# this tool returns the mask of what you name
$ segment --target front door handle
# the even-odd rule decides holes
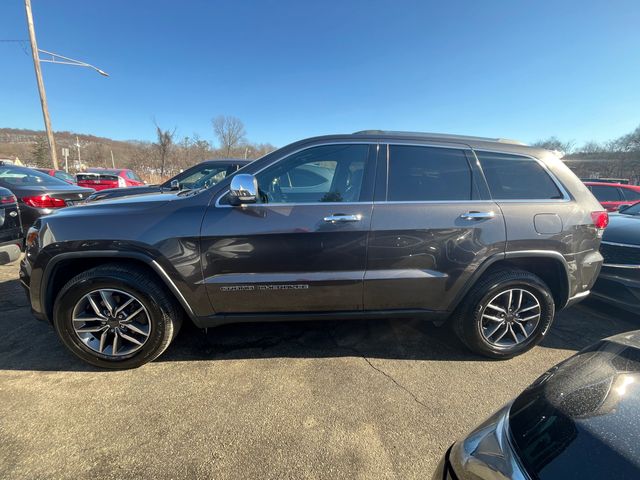
[[[481,220],[490,219],[495,217],[495,213],[492,211],[486,212],[470,211],[460,215],[460,218],[467,220]]]
[[[354,214],[350,215],[344,214],[334,214],[329,216],[324,217],[324,221],[330,223],[354,222],[360,221],[362,218],[362,214]]]

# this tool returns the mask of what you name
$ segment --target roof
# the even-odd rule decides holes
[[[471,141],[476,142],[485,142],[527,146],[524,142],[509,139],[459,135],[438,133],[421,132],[399,131],[375,130],[361,130],[363,131],[354,132],[353,135],[376,135],[395,136],[418,137],[433,139],[437,139],[449,141],[462,141],[467,142]]]
[[[229,158],[226,158],[222,159],[211,159],[205,160],[200,163],[217,163],[215,162],[226,163],[247,164],[251,162],[255,160],[251,159],[245,159]]]
[[[639,185],[635,185],[618,183],[607,182],[589,181],[582,182],[586,185],[593,186],[605,186],[618,187],[627,189],[636,190],[636,191],[640,190],[640,186]]]

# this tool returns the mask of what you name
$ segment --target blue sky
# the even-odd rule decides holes
[[[279,145],[317,134],[350,132],[370,128],[413,130],[517,138],[528,142],[553,135],[580,143],[588,139],[605,140],[629,132],[640,124],[640,2],[636,0],[410,1],[308,1],[111,0],[32,0],[39,47],[96,64],[112,75],[105,79],[89,69],[45,64],[43,70],[54,128],[122,139],[154,139],[153,118],[163,127],[176,127],[180,136],[196,134],[213,141],[210,119],[219,114],[235,115],[245,123],[249,140]],[[0,43],[0,127],[43,129],[31,58],[18,43]],[[22,0],[3,0],[0,6],[0,39],[28,39]]]

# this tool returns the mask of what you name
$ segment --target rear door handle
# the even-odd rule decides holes
[[[360,214],[346,215],[348,214],[334,214],[329,216],[324,217],[324,221],[330,223],[354,222],[360,221],[362,219],[362,215]]]
[[[479,220],[490,219],[495,217],[495,212],[491,211],[487,212],[469,211],[460,215],[460,218],[467,220]]]

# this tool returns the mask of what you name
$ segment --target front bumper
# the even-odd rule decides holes
[[[13,240],[11,241],[0,244],[0,265],[15,262],[20,257],[21,251],[21,240]]]
[[[20,263],[19,278],[21,284],[24,289],[29,305],[31,305],[31,313],[39,320],[46,321],[46,318],[44,314],[38,310],[34,308],[34,303],[31,294],[31,282],[32,270],[30,262],[28,260],[26,254]]]

